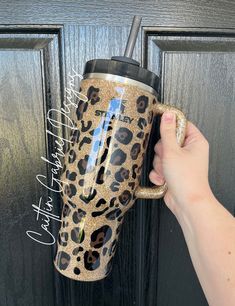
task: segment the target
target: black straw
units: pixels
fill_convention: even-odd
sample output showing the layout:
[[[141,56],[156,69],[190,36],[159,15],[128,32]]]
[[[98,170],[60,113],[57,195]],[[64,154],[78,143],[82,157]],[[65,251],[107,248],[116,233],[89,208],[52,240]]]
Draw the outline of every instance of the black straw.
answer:
[[[132,23],[131,29],[130,32],[127,43],[124,55],[126,57],[132,58],[133,52],[137,38],[141,22],[142,18],[143,17],[135,16],[134,17]]]

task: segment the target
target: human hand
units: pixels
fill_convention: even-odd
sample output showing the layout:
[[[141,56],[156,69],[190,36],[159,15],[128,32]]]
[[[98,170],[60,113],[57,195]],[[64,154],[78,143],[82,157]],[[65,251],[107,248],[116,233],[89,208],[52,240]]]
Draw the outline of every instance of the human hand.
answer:
[[[161,138],[154,147],[155,155],[153,163],[153,170],[150,172],[149,177],[151,182],[157,185],[161,185],[165,182],[167,183],[168,189],[164,197],[164,200],[166,204],[175,215],[179,214],[191,204],[199,199],[206,197],[212,193],[209,185],[208,176],[209,154],[209,145],[207,140],[194,124],[188,121],[187,124],[185,140],[183,147],[179,146],[176,139],[176,118],[174,113],[167,111],[162,115],[160,129]],[[168,117],[169,114],[173,114],[173,118]]]

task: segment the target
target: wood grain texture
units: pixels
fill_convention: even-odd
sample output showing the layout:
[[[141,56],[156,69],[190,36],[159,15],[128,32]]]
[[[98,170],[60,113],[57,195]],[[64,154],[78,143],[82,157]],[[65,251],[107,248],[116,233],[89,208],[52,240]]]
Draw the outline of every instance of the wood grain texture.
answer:
[[[152,68],[162,72],[162,101],[179,107],[184,111],[188,119],[195,123],[209,141],[210,145],[210,165],[209,178],[212,189],[217,199],[234,215],[234,200],[235,192],[233,186],[235,166],[234,160],[225,158],[227,156],[234,156],[235,141],[234,137],[235,127],[234,112],[235,100],[233,88],[234,84],[235,56],[233,49],[234,38],[222,37],[199,37],[153,36],[154,43],[150,45],[148,61]],[[162,202],[158,216],[160,220],[159,227],[158,274],[158,295],[157,300],[159,305],[207,305],[192,265],[182,232],[175,218]],[[211,41],[214,41],[215,48],[214,52],[211,51]],[[193,48],[195,40],[200,41],[196,49]],[[175,48],[176,45],[185,46],[185,50]],[[230,46],[232,50],[225,50],[223,45]],[[206,45],[210,45],[210,50],[205,51]],[[164,51],[160,50],[162,45]]]
[[[235,16],[235,4],[233,0],[206,1],[189,0],[177,1],[172,0],[162,1],[119,0],[114,2],[110,0],[94,1],[76,1],[50,0],[50,9],[48,9],[48,1],[44,0],[35,2],[28,0],[12,1],[2,1],[0,7],[0,23],[18,24],[22,23],[37,24],[59,23],[60,24],[69,23],[83,25],[121,25],[128,26],[134,14],[143,16],[143,25],[160,26],[158,25],[167,26],[200,27],[229,28],[234,24]]]
[[[45,113],[48,105],[55,107],[60,105],[60,86],[58,80],[58,70],[60,66],[58,62],[58,40],[45,35],[31,35],[26,33],[17,37],[16,45],[14,45],[14,35],[0,34],[0,122],[1,126],[0,135],[0,163],[1,167],[0,188],[0,198],[1,214],[0,218],[1,236],[1,269],[0,288],[1,294],[0,305],[41,305],[55,305],[54,274],[52,263],[52,248],[35,242],[26,236],[26,230],[33,230],[38,231],[40,227],[36,220],[36,216],[31,205],[37,204],[41,196],[46,197],[48,192],[36,180],[36,174],[48,175],[48,166],[41,160],[41,156],[46,157],[49,150],[46,142],[45,123]],[[42,43],[42,36],[44,49],[39,49],[36,41]]]
[[[42,191],[35,179],[36,174],[45,172],[45,166],[39,157],[45,153],[45,147],[43,125],[44,125],[41,82],[40,52],[10,51],[0,51],[0,103],[1,107],[0,156],[1,161],[0,192],[1,213],[0,217],[1,231],[1,290],[1,305],[54,305],[53,298],[53,280],[52,267],[50,261],[50,249],[35,243],[26,236],[25,231],[35,228],[35,214],[30,206],[37,201],[36,195]]]
[[[12,1],[1,0],[0,7],[1,36],[0,41],[0,124],[0,153],[1,176],[0,180],[1,230],[1,270],[4,278],[0,277],[1,306],[48,306],[52,305],[61,306],[131,306],[203,306],[207,304],[193,269],[180,227],[162,201],[138,201],[126,216],[114,262],[113,271],[107,279],[93,283],[81,283],[67,279],[54,270],[52,263],[52,250],[36,244],[23,235],[26,228],[35,226],[35,218],[30,205],[37,200],[41,191],[34,179],[37,172],[49,172],[40,161],[40,156],[53,152],[54,137],[45,138],[46,125],[44,119],[46,111],[52,107],[59,108],[64,96],[63,89],[73,68],[82,74],[85,61],[94,58],[109,58],[123,53],[131,20],[134,14],[142,15],[142,41],[145,29],[152,33],[143,48],[140,33],[133,57],[147,64],[148,68],[161,75],[162,82],[161,95],[162,101],[168,102],[181,108],[191,120],[197,124],[211,143],[211,159],[210,178],[212,187],[217,197],[230,211],[235,213],[233,183],[235,169],[234,160],[234,89],[234,38],[235,2],[231,0],[207,1],[203,0],[163,1],[120,0],[115,3],[111,0],[97,1],[34,1],[26,0]],[[152,167],[153,147],[159,137],[159,126],[160,118],[156,117],[143,170],[142,184],[149,185],[148,174]],[[55,198],[55,213],[61,213],[60,198]],[[53,222],[53,234],[58,232],[58,225]],[[62,135],[63,131],[54,129],[55,134]]]

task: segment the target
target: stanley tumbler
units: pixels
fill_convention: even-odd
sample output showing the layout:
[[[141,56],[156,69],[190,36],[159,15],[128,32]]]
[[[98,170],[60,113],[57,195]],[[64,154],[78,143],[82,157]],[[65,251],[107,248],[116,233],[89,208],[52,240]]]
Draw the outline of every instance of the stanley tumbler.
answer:
[[[124,57],[114,57],[110,60],[100,59],[88,61],[85,66],[83,79],[81,83],[81,93],[89,99],[79,100],[77,110],[77,125],[79,129],[74,131],[71,137],[72,144],[65,156],[64,163],[64,169],[60,180],[64,182],[62,196],[63,200],[62,225],[59,232],[55,262],[55,266],[60,273],[72,279],[83,281],[94,281],[106,277],[110,272],[124,215],[132,206],[137,198],[158,199],[164,196],[168,186],[144,187],[140,186],[141,169],[148,142],[154,116],[161,114],[168,109],[176,112],[177,130],[176,135],[179,145],[183,144],[185,134],[186,120],[182,112],[178,109],[169,105],[158,103],[159,78],[153,73],[141,67],[131,57],[140,22],[137,17],[133,23],[132,28]]]

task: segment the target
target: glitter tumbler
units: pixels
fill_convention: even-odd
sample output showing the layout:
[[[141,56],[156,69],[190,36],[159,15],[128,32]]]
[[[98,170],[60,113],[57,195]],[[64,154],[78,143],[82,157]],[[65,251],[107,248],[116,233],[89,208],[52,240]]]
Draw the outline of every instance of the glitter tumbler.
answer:
[[[81,93],[88,99],[80,99],[77,106],[77,125],[78,129],[74,131],[70,139],[72,143],[64,158],[64,170],[60,178],[63,183],[63,189],[62,196],[63,200],[62,225],[58,235],[57,248],[54,264],[58,271],[69,278],[80,281],[93,281],[102,279],[108,275],[112,267],[112,263],[125,214],[132,206],[137,198],[150,199],[158,199],[164,196],[168,186],[140,187],[141,170],[148,143],[154,116],[161,115],[165,110],[170,110],[176,113],[176,137],[180,146],[184,143],[186,120],[184,114],[178,109],[172,106],[159,103],[158,99],[159,77],[152,72],[141,67],[138,62],[131,58],[141,20],[135,18],[132,26],[124,57],[114,57],[110,60],[104,59],[97,59],[86,62],[83,78],[81,82]]]

